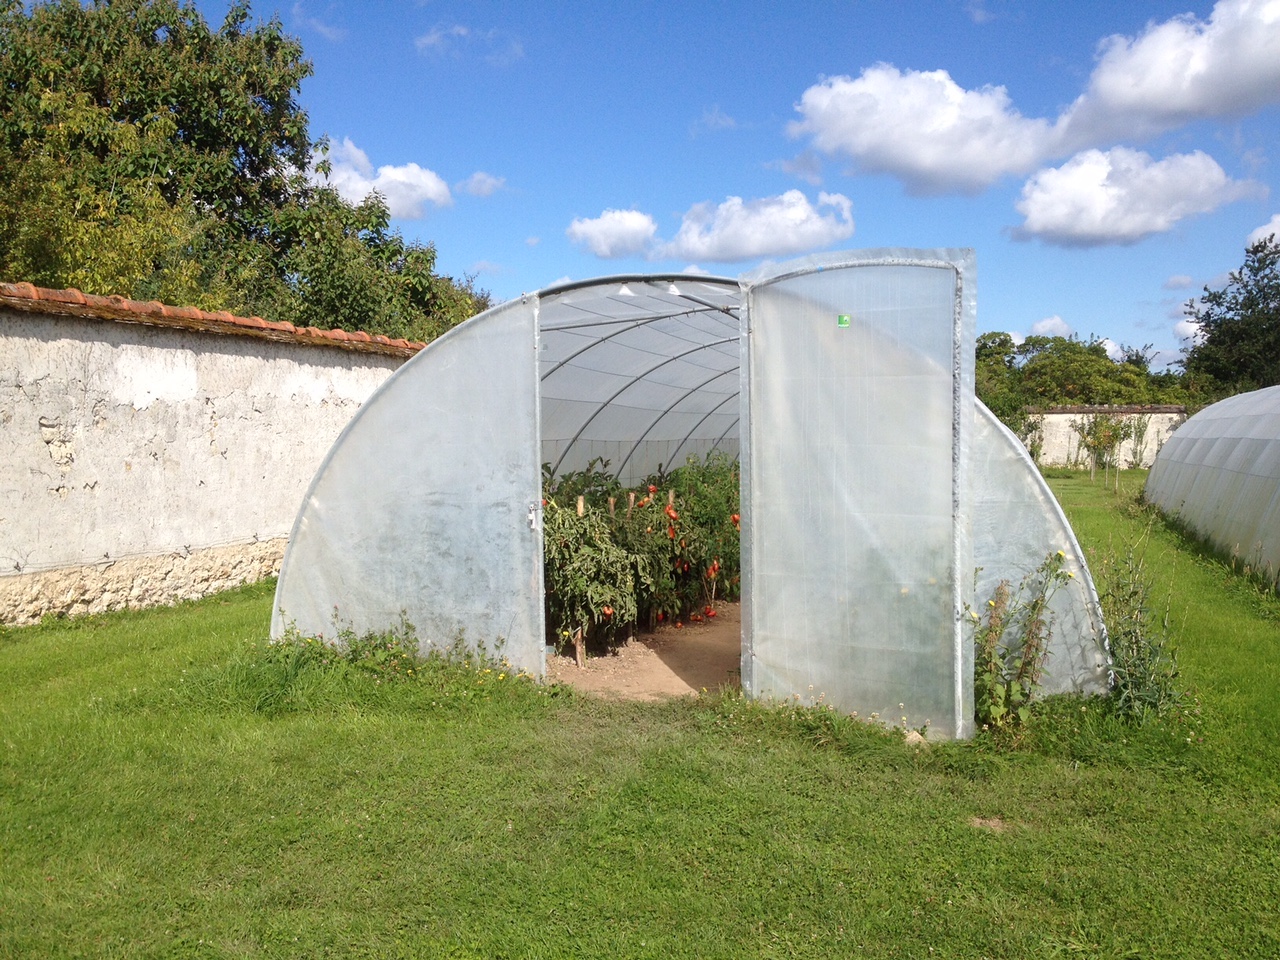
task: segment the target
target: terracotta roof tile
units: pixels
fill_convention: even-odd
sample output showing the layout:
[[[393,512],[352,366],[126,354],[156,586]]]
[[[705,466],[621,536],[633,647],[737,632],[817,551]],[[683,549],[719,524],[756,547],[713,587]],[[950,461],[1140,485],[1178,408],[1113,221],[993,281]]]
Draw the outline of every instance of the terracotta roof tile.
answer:
[[[68,316],[200,331],[222,335],[234,335],[404,357],[412,356],[426,344],[376,335],[362,331],[350,332],[339,329],[324,331],[311,327],[300,329],[287,322],[274,322],[258,317],[237,317],[226,311],[208,312],[194,307],[167,305],[154,301],[144,303],[119,296],[106,297],[86,294],[74,289],[51,290],[24,283],[0,283],[0,307],[31,313]]]

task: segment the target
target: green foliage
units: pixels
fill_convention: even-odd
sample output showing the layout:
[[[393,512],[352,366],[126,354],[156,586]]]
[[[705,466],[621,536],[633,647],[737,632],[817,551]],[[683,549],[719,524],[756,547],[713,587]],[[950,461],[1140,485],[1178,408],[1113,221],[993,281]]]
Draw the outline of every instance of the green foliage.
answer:
[[[1091,338],[1032,336],[1017,345],[1008,333],[991,332],[979,335],[976,348],[976,388],[978,397],[1030,448],[1040,425],[1031,410],[1050,406],[1175,404],[1194,405],[1204,402],[1195,383],[1173,372],[1152,373],[1150,367],[1149,347],[1123,347],[1120,360],[1112,360],[1102,339]]]
[[[155,178],[170,203],[188,197],[245,236],[262,236],[274,211],[307,192],[302,174],[311,156],[306,115],[295,101],[300,82],[312,73],[297,41],[285,35],[277,19],[251,27],[248,3],[233,3],[220,30],[211,31],[193,3],[165,0],[97,0],[86,7],[76,0],[35,4],[28,13],[20,2],[7,2],[0,15],[0,139],[12,152],[55,134],[41,105],[49,94],[85,101],[105,123],[131,125],[145,129],[162,120],[170,127],[167,136],[149,141],[141,152],[120,152],[100,133],[82,129],[74,145],[106,161],[119,179]]]
[[[981,730],[1015,736],[1025,729],[1031,718],[1032,702],[1038,690],[1051,631],[1048,605],[1054,593],[1072,575],[1063,570],[1065,555],[1060,551],[1050,555],[1013,590],[1009,581],[1001,581],[982,612],[970,611],[975,627],[975,721]]]
[[[1153,609],[1150,578],[1147,574],[1145,554],[1139,544],[1129,543],[1118,553],[1109,549],[1098,558],[1093,565],[1107,627],[1112,667],[1111,708],[1115,714],[1129,722],[1140,725],[1152,719],[1164,719],[1194,708],[1194,702],[1182,689],[1177,657],[1170,635],[1170,617],[1168,604],[1160,615]]]
[[[1200,327],[1194,343],[1185,351],[1183,366],[1188,377],[1207,379],[1214,394],[1222,396],[1280,384],[1280,241],[1273,235],[1247,246],[1245,262],[1240,269],[1231,273],[1227,285],[1212,291],[1206,285],[1203,296],[1186,304],[1185,314]]]
[[[1098,467],[1103,466],[1105,477],[1109,479],[1110,471],[1114,467],[1116,472],[1115,481],[1117,489],[1120,481],[1120,466],[1118,452],[1124,441],[1131,438],[1134,432],[1134,425],[1125,418],[1105,413],[1095,413],[1071,420],[1071,428],[1080,439],[1081,448],[1088,453],[1090,460],[1090,478],[1094,479]]]
[[[585,638],[594,632],[610,639],[621,625],[635,623],[637,616],[637,595],[639,588],[649,578],[649,558],[626,550],[616,542],[606,513],[597,509],[584,509],[580,517],[573,505],[563,507],[552,497],[547,497],[544,509],[544,564],[548,627],[561,645],[579,630]]]
[[[0,0],[0,240],[0,278],[264,316],[305,326],[335,327],[427,341],[489,306],[488,296],[465,277],[461,282],[437,274],[434,247],[405,241],[390,225],[386,202],[375,194],[355,205],[309,179],[313,148],[296,93],[312,68],[276,19],[251,26],[248,3],[234,3],[219,31],[210,30],[194,4],[172,0],[98,0],[86,6],[74,0],[24,4]]]
[[[0,631],[0,956],[492,957],[1020,957],[1274,957],[1280,950],[1273,917],[1280,862],[1274,855],[1280,797],[1280,660],[1274,656],[1280,598],[1266,596],[1156,522],[1143,552],[1155,595],[1173,590],[1183,628],[1179,662],[1204,703],[1195,728],[1126,724],[1096,699],[1045,697],[1017,751],[994,738],[911,746],[898,734],[818,707],[752,702],[734,693],[656,703],[612,702],[448,665],[412,683],[333,663],[301,670],[289,699],[260,711],[271,582],[189,604]],[[1140,535],[1149,520],[1078,476],[1053,483],[1087,550]]]
[[[586,469],[555,478],[544,468],[544,566],[547,589],[547,624],[553,638],[560,643],[580,629],[595,639],[611,640],[626,625],[699,620],[716,615],[714,601],[735,598],[740,592],[739,501],[739,467],[734,459],[714,453],[701,461],[691,457],[685,466],[650,478],[634,490],[624,489],[608,471],[608,462],[595,459]]]

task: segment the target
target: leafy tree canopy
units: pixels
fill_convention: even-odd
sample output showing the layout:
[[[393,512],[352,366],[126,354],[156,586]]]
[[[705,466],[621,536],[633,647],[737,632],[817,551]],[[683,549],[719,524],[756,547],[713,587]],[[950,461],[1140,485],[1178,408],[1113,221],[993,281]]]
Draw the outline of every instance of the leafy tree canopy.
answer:
[[[311,68],[298,42],[284,34],[278,19],[252,25],[248,3],[233,4],[220,30],[211,30],[190,0],[54,0],[27,8],[17,0],[0,0],[0,276],[45,285],[224,309],[326,328],[336,326],[426,340],[487,306],[489,297],[470,283],[436,275],[434,246],[407,242],[390,227],[387,204],[377,195],[353,205],[306,176],[314,148],[296,94]]]
[[[1211,291],[1206,285],[1202,298],[1187,302],[1185,314],[1200,327],[1194,342],[1185,352],[1183,366],[1187,377],[1206,380],[1210,391],[1222,396],[1280,384],[1280,241],[1273,234],[1248,246],[1244,266],[1230,274],[1226,287]]]
[[[1028,427],[1028,409],[1069,405],[1132,405],[1165,403],[1184,404],[1196,402],[1182,378],[1175,374],[1150,372],[1150,347],[1122,347],[1119,360],[1111,359],[1104,341],[1094,338],[1032,336],[1017,344],[1009,333],[993,332],[979,335],[976,347],[977,392],[980,399],[1016,433],[1023,434]]]

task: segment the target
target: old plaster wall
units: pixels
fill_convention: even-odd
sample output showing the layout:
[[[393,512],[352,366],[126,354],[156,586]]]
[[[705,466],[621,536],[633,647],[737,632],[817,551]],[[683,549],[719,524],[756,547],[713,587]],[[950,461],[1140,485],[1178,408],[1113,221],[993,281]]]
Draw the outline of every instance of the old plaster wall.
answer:
[[[1088,453],[1080,448],[1080,435],[1072,428],[1072,424],[1095,412],[1110,413],[1139,426],[1146,417],[1145,435],[1123,441],[1119,453],[1120,466],[1127,468],[1133,466],[1150,467],[1163,443],[1186,418],[1185,411],[1180,408],[1156,408],[1149,410],[1122,408],[1069,408],[1043,412],[1039,438],[1042,444],[1037,462],[1042,466],[1084,466],[1088,464]],[[1033,442],[1025,441],[1031,449]]]
[[[405,357],[127,322],[0,309],[0,622],[27,623],[47,613],[71,615],[192,598],[275,573],[302,496],[322,457],[361,403],[402,363]]]

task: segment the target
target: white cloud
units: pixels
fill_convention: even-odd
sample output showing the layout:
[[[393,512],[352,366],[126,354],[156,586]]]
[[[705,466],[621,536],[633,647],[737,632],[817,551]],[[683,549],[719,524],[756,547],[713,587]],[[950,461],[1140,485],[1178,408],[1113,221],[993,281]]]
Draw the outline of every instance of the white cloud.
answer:
[[[598,257],[609,259],[645,254],[652,245],[657,229],[656,223],[650,215],[636,210],[606,209],[599,217],[591,219],[575,218],[565,233],[572,242],[587,249]]]
[[[493,66],[506,66],[524,57],[523,45],[520,40],[495,29],[477,30],[461,24],[438,26],[414,39],[416,50],[423,54],[461,58],[466,52],[474,50],[479,53],[486,62]]]
[[[606,209],[599,218],[576,218],[565,232],[571,241],[604,259],[642,255],[648,259],[678,259],[720,262],[738,262],[772,256],[791,255],[817,249],[848,238],[854,231],[851,201],[843,195],[821,192],[815,205],[799,190],[790,190],[778,196],[749,200],[731,196],[717,206],[709,202],[697,203],[684,214],[677,235],[669,242],[658,239],[655,219],[642,211]]]
[[[293,18],[318,33],[327,40],[334,42],[344,39],[346,35],[346,29],[334,27],[315,17],[309,16],[306,11],[303,3],[299,0],[299,2],[295,2],[292,8],[292,14]]]
[[[1035,236],[1047,242],[1067,246],[1086,246],[1133,243],[1152,233],[1167,231],[1183,218],[1210,211],[1256,191],[1255,184],[1231,180],[1211,157],[1201,152],[1173,155],[1157,162],[1144,152],[1118,147],[1109,151],[1088,150],[1078,154],[1060,167],[1040,170],[1025,183],[1017,209],[1026,219],[1017,234],[1024,237]]]
[[[710,203],[697,204],[685,213],[679,231],[670,243],[662,245],[657,252],[662,257],[731,262],[794,254],[823,247],[853,235],[852,201],[840,194],[819,193],[816,207],[800,190],[790,190],[779,196],[745,201],[733,195],[714,208]]]
[[[1247,245],[1251,245],[1274,234],[1280,241],[1280,213],[1272,216],[1269,222],[1257,228],[1249,234],[1247,241]]]
[[[1179,274],[1177,275],[1172,275],[1163,282],[1163,288],[1169,290],[1189,289],[1194,283],[1193,278],[1189,275]]]
[[[1124,350],[1119,344],[1109,338],[1105,337],[1098,341],[1103,347],[1108,357],[1113,361],[1118,362],[1122,360],[1124,356]]]
[[[525,239],[525,244],[531,248],[539,245],[542,239],[538,236],[530,236]]]
[[[681,273],[701,276],[710,275],[710,271],[703,268],[696,264],[688,264],[681,272]]]
[[[484,197],[490,196],[505,185],[505,178],[497,177],[478,170],[465,180],[455,185],[456,190],[475,196]]]
[[[430,204],[438,207],[451,206],[453,201],[448,185],[435,172],[413,163],[397,166],[380,166],[375,172],[367,154],[345,137],[339,144],[331,145],[326,155],[332,168],[327,177],[313,171],[312,176],[316,181],[330,185],[346,200],[357,204],[375,190],[385,198],[392,218],[420,219],[426,215],[425,205]]]
[[[502,265],[496,262],[487,260],[480,260],[473,263],[471,272],[475,274],[487,274],[494,275],[503,273],[505,271]]]
[[[805,90],[796,108],[801,117],[787,126],[791,137],[807,137],[818,151],[851,159],[858,173],[886,173],[900,179],[913,194],[977,193],[1006,175],[1025,175],[1041,165],[1085,149],[1110,145],[1117,140],[1149,137],[1201,118],[1242,115],[1280,101],[1280,0],[1219,0],[1207,22],[1188,14],[1149,24],[1137,37],[1111,36],[1100,42],[1096,64],[1084,92],[1056,119],[1025,117],[1016,109],[1003,85],[964,89],[945,71],[902,70],[883,62],[867,68],[855,79],[848,76],[829,77]],[[987,13],[977,2],[967,9],[978,21]]]
[[[797,107],[803,118],[788,125],[790,136],[808,136],[819,151],[851,157],[860,172],[888,173],[901,178],[912,193],[932,194],[954,191],[977,193],[1007,173],[1025,174],[1053,152],[1056,135],[1048,120],[1024,118],[1013,106],[1003,86],[987,86],[977,90],[961,89],[945,70],[904,72],[883,63],[864,69],[857,79],[843,76],[827,79],[805,90]]]
[[[1054,315],[1039,321],[1032,325],[1031,334],[1037,336],[1049,336],[1070,337],[1074,331],[1060,316]]]
[[[1105,38],[1099,45],[1098,60],[1086,90],[1067,113],[1067,132],[1072,142],[1083,145],[1117,135],[1130,137],[1154,134],[1203,117],[1243,115],[1280,100],[1280,0],[1218,0],[1207,22],[1186,13],[1160,23],[1150,23],[1136,39],[1117,35]]]
[[[1174,334],[1182,341],[1194,340],[1199,333],[1199,324],[1189,319],[1183,319],[1175,324],[1173,328]]]

